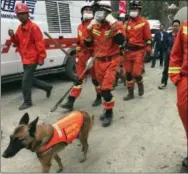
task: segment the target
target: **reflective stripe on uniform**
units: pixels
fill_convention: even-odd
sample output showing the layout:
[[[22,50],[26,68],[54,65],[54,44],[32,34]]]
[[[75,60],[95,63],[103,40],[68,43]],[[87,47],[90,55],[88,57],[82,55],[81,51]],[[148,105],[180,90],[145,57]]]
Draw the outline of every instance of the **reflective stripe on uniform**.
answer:
[[[92,39],[93,38],[85,38],[85,40],[90,42]]]
[[[107,30],[109,31],[105,31],[105,36],[108,36],[110,34],[111,30]]]
[[[151,45],[152,43],[152,41],[150,39],[146,41],[146,44]]]
[[[188,33],[188,27],[187,26],[183,26],[183,34],[187,35]]]
[[[79,88],[82,88],[82,85],[80,85],[72,87],[77,89]]]
[[[78,35],[81,36],[82,36],[82,33],[79,29],[78,31]]]
[[[130,84],[135,83],[135,79],[134,79],[130,81],[127,81],[127,83],[132,83]]]
[[[176,74],[180,73],[181,67],[169,67],[169,69],[168,73],[172,74]]]
[[[92,33],[96,35],[100,36],[101,32],[98,30],[93,29]]]
[[[143,22],[139,24],[134,27],[134,29],[140,28],[141,27],[145,25],[145,22]]]
[[[76,51],[80,51],[81,49],[81,47],[76,47]]]
[[[132,28],[128,25],[126,24],[125,23],[124,28],[130,30]]]

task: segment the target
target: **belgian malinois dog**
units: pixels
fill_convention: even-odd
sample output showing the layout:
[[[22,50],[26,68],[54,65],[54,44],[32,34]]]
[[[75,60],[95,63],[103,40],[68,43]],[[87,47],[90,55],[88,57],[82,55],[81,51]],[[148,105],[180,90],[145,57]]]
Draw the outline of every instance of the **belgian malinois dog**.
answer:
[[[80,163],[85,161],[89,145],[88,144],[88,136],[93,124],[94,120],[94,116],[90,117],[88,113],[83,111],[73,111],[58,120],[55,124],[37,124],[38,120],[38,116],[36,119],[29,123],[29,114],[25,113],[20,120],[19,125],[14,129],[13,133],[10,137],[10,141],[8,147],[4,152],[2,156],[5,158],[10,158],[16,155],[21,149],[25,148],[31,151],[36,153],[39,161],[40,161],[43,173],[48,173],[50,169],[52,159],[53,157],[58,164],[59,168],[56,173],[63,172],[63,165],[60,158],[58,154],[59,151],[64,149],[70,142],[64,142],[60,141],[52,146],[48,146],[56,134],[58,135],[63,133],[57,128],[57,123],[62,123],[64,119],[69,121],[64,123],[69,125],[73,122],[77,119],[77,115],[79,115],[79,119],[82,120],[82,124],[80,125],[80,129],[74,129],[78,131],[78,135],[72,138],[72,141],[77,138],[79,139],[82,146],[82,150],[83,154],[82,158],[80,159]],[[74,123],[73,126],[68,128],[67,129],[69,131],[76,127]],[[68,134],[64,132],[65,138],[69,139],[65,136],[69,136]],[[68,118],[70,117],[74,118],[71,120]],[[70,137],[73,135],[74,134],[70,134]],[[65,129],[62,131],[66,131],[66,128]],[[64,127],[68,126],[66,124]]]

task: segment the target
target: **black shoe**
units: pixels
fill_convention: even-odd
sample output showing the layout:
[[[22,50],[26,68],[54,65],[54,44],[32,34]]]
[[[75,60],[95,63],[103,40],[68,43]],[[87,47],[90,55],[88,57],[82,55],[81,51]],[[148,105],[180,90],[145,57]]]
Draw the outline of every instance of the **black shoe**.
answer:
[[[138,92],[139,96],[142,96],[144,93],[144,86],[142,81],[141,83],[137,83],[138,85]]]
[[[165,83],[161,84],[162,85],[158,86],[158,89],[164,89],[167,85],[168,84],[163,84]]]
[[[53,87],[50,87],[46,92],[46,96],[48,99],[51,95],[51,92]]]
[[[69,96],[67,103],[60,105],[61,108],[62,106],[62,108],[70,110],[70,111],[73,110],[74,104],[76,98],[74,97]]]
[[[23,103],[19,108],[19,110],[23,110],[27,109],[32,106],[32,103]]]
[[[107,127],[111,125],[113,116],[113,111],[111,110],[106,110],[105,115],[105,117],[102,121],[102,125],[103,127]]]
[[[113,89],[111,90],[116,90],[114,89],[118,86],[118,82],[115,82],[113,85]]]
[[[133,99],[134,97],[134,88],[132,88],[128,87],[128,95],[123,98],[123,100],[127,101]]]
[[[105,115],[106,111],[107,110],[103,110],[103,113],[101,113],[100,118],[101,122],[106,116],[106,113]]]
[[[182,163],[182,166],[180,170],[180,173],[188,173],[188,158],[185,158]]]
[[[94,107],[101,105],[102,103],[101,95],[97,94],[97,96],[93,104],[91,105]]]
[[[142,74],[145,74],[145,69],[143,69],[142,72]]]

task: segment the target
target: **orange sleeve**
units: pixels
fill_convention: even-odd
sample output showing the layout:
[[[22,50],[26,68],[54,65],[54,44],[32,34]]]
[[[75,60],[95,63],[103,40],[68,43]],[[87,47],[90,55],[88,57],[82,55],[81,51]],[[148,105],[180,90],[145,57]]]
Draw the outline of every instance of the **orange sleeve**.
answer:
[[[88,41],[92,41],[92,36],[93,38],[92,34],[92,31],[93,29],[90,30],[88,29],[87,28],[84,34],[85,36],[85,40]]]
[[[13,43],[15,47],[18,47],[19,45],[19,40],[18,35],[20,27],[21,26],[19,26],[15,34],[13,35],[15,36],[10,37],[11,42]]]
[[[117,22],[113,25],[115,25],[115,30],[114,28],[113,36],[118,35],[116,34],[121,33],[124,37],[125,35],[125,31],[123,23],[119,22]],[[113,27],[113,26],[112,25],[112,27]]]
[[[149,23],[146,19],[144,29],[144,40],[146,44],[146,50],[147,52],[151,52],[152,50],[152,37],[150,29]]]
[[[180,79],[180,74],[181,68],[183,61],[183,47],[182,42],[183,44],[182,33],[182,27],[183,29],[182,25],[181,28],[180,28],[175,40],[175,42],[172,49],[170,56],[169,71],[169,75],[172,82],[176,85],[177,85],[177,84]]]
[[[46,52],[44,43],[43,38],[42,32],[41,31],[39,27],[35,25],[33,28],[33,36],[35,43],[36,48],[39,61],[39,63],[43,63],[42,64],[44,63],[44,59],[46,58]]]

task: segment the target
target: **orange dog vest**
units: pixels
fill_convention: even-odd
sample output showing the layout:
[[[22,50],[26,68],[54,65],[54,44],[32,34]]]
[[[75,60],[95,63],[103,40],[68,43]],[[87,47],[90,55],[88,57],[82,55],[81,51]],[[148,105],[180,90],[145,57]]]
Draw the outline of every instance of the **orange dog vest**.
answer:
[[[58,120],[53,124],[52,125],[54,130],[53,131],[53,135],[51,139],[46,145],[42,147],[40,151],[42,152],[48,149],[54,145],[55,145],[61,142],[64,142],[68,144],[70,143],[77,138],[81,128],[83,124],[83,117],[82,113],[77,111],[73,111],[67,116]]]

